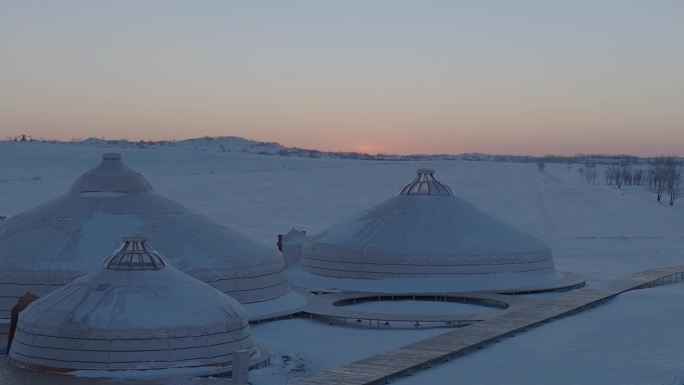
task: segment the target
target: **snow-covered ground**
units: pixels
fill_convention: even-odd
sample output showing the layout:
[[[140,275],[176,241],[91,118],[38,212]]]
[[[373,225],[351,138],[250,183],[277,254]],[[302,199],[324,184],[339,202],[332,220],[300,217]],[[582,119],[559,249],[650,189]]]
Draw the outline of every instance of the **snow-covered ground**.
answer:
[[[317,372],[367,357],[439,334],[444,333],[445,329],[399,330],[351,328],[340,326],[331,326],[320,322],[301,319],[289,320],[267,323],[252,328],[257,342],[270,351],[272,355],[271,366],[250,372],[250,378],[255,385],[274,385],[283,384],[296,378],[312,375]]]
[[[172,147],[145,149],[122,149],[125,163],[146,176],[157,192],[275,248],[275,234],[287,232],[293,226],[314,234],[395,194],[402,185],[412,179],[417,167],[435,168],[439,179],[453,188],[456,194],[494,216],[544,239],[552,247],[557,269],[584,274],[591,286],[599,286],[607,280],[652,267],[684,264],[684,198],[673,207],[657,204],[652,194],[639,187],[610,188],[602,184],[602,173],[596,185],[586,185],[575,167],[551,164],[541,173],[534,164],[454,161],[411,162],[389,162],[271,156],[236,152],[212,152]],[[609,304],[581,315],[560,320],[402,381],[408,383],[452,383],[457,378],[465,383],[674,384],[675,376],[684,377],[684,364],[679,329],[684,310],[684,285],[675,285],[624,294]],[[304,320],[270,322],[254,328],[255,338],[274,353],[273,367],[253,373],[254,384],[284,383],[300,362],[311,372],[345,363],[421,338],[420,333],[438,333],[444,331],[389,331],[346,329]],[[0,142],[0,216],[10,216],[63,193],[78,175],[97,164],[102,153],[113,149],[87,145]],[[285,355],[292,358],[283,369],[278,357]]]
[[[608,304],[572,317],[552,322],[546,325],[445,364],[393,382],[398,385],[449,385],[455,383],[490,385],[509,384],[540,384],[571,385],[594,384],[651,385],[684,385],[684,351],[680,321],[684,316],[684,283],[624,293]]]

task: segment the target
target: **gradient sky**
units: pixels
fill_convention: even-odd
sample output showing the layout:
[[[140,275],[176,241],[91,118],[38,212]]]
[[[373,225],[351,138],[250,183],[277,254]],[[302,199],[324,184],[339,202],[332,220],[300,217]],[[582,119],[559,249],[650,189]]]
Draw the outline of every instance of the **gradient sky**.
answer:
[[[101,137],[139,139],[161,139],[232,135],[318,149],[402,153],[449,153],[472,152],[535,154],[593,152],[684,155],[684,1],[549,1],[373,1],[147,1],[0,0],[0,138],[22,133],[51,138]]]

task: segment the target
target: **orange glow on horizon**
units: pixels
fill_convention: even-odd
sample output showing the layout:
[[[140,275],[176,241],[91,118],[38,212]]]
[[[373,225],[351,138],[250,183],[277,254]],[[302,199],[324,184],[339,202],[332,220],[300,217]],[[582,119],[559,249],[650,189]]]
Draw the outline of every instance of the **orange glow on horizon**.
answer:
[[[365,153],[369,154],[373,154],[377,153],[377,152],[373,146],[369,145],[361,145],[354,147],[353,152]]]

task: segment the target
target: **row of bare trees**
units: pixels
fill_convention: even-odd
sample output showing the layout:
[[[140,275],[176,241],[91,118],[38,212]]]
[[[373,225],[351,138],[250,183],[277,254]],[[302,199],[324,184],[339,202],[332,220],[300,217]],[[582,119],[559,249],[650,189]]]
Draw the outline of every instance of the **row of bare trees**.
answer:
[[[669,205],[672,206],[677,198],[681,197],[682,193],[682,169],[681,162],[675,158],[670,156],[663,156],[655,158],[654,163],[648,171],[648,187],[650,191],[656,193],[657,202],[660,202],[666,193],[669,199]]]
[[[597,170],[596,169],[596,164],[592,163],[587,163],[582,167],[578,169],[578,172],[585,178],[585,182],[592,185],[595,184],[598,174]]]
[[[606,184],[610,186],[614,185],[619,189],[621,189],[623,185],[628,186],[640,186],[646,184],[645,173],[642,168],[633,169],[631,166],[611,166],[606,169],[605,177],[606,179]]]
[[[656,194],[657,201],[661,202],[664,196],[668,195],[668,202],[670,206],[674,205],[675,200],[682,196],[682,164],[677,158],[670,156],[661,156],[654,159],[651,166],[647,169],[639,168],[633,168],[629,166],[611,166],[606,168],[605,175],[606,184],[610,186],[614,186],[620,189],[624,186],[647,186],[648,190]],[[588,165],[579,172],[584,176],[588,184],[590,183],[588,172],[592,168]]]

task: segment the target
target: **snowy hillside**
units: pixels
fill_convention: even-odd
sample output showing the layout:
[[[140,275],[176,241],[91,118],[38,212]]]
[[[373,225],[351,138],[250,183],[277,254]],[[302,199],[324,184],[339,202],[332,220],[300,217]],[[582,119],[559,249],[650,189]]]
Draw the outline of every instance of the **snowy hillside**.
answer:
[[[0,142],[0,216],[11,216],[64,193],[79,174],[99,163],[102,152],[120,151],[129,166],[147,177],[156,191],[274,248],[276,235],[296,226],[313,235],[396,194],[417,168],[427,166],[436,170],[440,180],[454,188],[455,194],[497,218],[543,239],[551,246],[558,270],[582,273],[592,287],[600,287],[605,281],[649,268],[684,264],[684,198],[671,207],[660,203],[642,186],[623,186],[621,190],[603,183],[604,166],[598,166],[599,177],[595,185],[586,184],[576,165],[548,164],[542,172],[534,163],[480,162],[445,160],[422,162],[267,156],[239,150],[251,146],[250,142],[226,138],[216,141],[199,140],[142,148],[91,141],[81,145]],[[451,383],[455,377],[467,383],[559,384],[679,384],[675,378],[684,376],[680,335],[684,284],[624,294],[600,308],[553,323],[410,378],[398,383]],[[255,339],[275,354],[274,365],[253,374],[254,384],[278,384],[431,335],[422,331],[390,332],[393,343],[367,330],[347,329],[305,320],[269,323],[254,328]],[[342,354],[330,353],[331,346],[341,346]],[[276,149],[276,145],[261,147],[255,144],[252,149]],[[220,151],[231,143],[233,151]]]
[[[34,140],[29,143],[45,143],[102,148],[103,149],[127,149],[134,148],[155,150],[169,148],[195,151],[229,153],[233,152],[248,153],[264,155],[293,156],[314,158],[371,159],[402,159],[406,157],[394,156],[378,156],[360,153],[348,152],[327,152],[310,149],[304,149],[293,147],[286,147],[274,142],[263,142],[231,136],[219,137],[205,137],[174,141],[163,140],[159,141],[132,141],[124,139],[112,139],[90,138],[82,140],[65,141],[43,140]]]
[[[94,138],[90,138],[80,141],[63,143],[85,146],[93,146],[101,148],[148,148],[152,149],[173,148],[201,151],[216,152],[242,152],[273,155],[287,150],[286,148],[276,143],[271,143],[255,141],[236,137],[226,136],[228,137],[206,137],[175,141],[129,141],[124,139],[120,140],[110,140]]]
[[[132,141],[124,139],[113,139],[91,138],[82,140],[62,141],[38,139],[28,143],[45,143],[93,147],[105,149],[123,149],[130,148],[159,149],[170,148],[194,151],[227,153],[236,152],[266,155],[336,159],[355,159],[385,161],[424,161],[447,160],[514,162],[570,163],[579,164],[583,163],[602,164],[635,164],[648,162],[651,158],[642,158],[630,155],[603,155],[581,154],[570,156],[560,156],[550,155],[539,157],[524,155],[497,155],[478,153],[446,154],[413,154],[405,155],[383,154],[371,154],[355,152],[335,152],[284,146],[274,142],[263,142],[231,136],[217,137],[204,137],[173,141],[166,140],[154,141]],[[19,140],[18,136],[4,142],[13,142]]]

